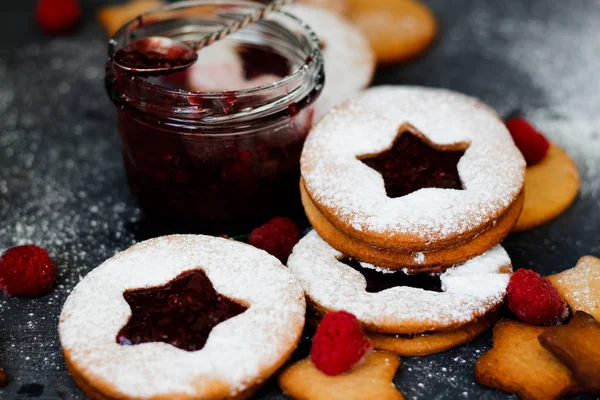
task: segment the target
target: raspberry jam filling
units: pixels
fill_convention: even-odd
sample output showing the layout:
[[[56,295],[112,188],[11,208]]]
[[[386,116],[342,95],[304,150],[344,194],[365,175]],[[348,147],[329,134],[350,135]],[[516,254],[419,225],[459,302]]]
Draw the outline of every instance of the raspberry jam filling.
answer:
[[[273,75],[282,78],[290,74],[292,70],[289,60],[284,57],[280,54],[266,47],[250,46],[238,46],[236,50],[241,59],[246,79],[250,80],[265,75]]]
[[[463,189],[462,183],[458,174],[457,165],[459,161],[464,154],[464,150],[452,151],[445,151],[436,149],[420,138],[408,131],[404,131],[395,141],[392,148],[373,157],[365,158],[361,161],[381,174],[384,180],[387,195],[391,198],[401,197],[424,188]]]
[[[127,291],[122,295],[131,307],[132,315],[128,323],[121,329],[116,338],[117,343],[124,345],[133,345],[151,342],[164,342],[187,351],[196,351],[203,348],[212,329],[220,323],[243,313],[248,308],[217,293],[211,282],[204,272],[200,270],[195,270],[183,273],[163,286],[150,288]]]
[[[313,91],[277,111],[254,120],[216,124],[204,123],[203,118],[193,119],[188,124],[173,113],[173,118],[153,115],[153,107],[144,105],[144,113],[127,102],[118,108],[118,115],[124,162],[129,184],[141,207],[149,215],[185,232],[242,233],[276,215],[296,216],[301,214],[298,185],[300,156],[304,141],[312,124],[314,111],[311,106],[321,89],[316,86]],[[173,100],[168,95],[161,102],[180,101],[176,93],[190,91],[190,102],[212,114],[211,109],[224,118],[260,106],[262,102],[273,103],[273,99],[264,96],[284,96],[288,88],[274,89],[263,96],[261,91],[253,95],[239,96],[229,89],[242,89],[245,84],[253,87],[275,81],[299,67],[280,53],[266,46],[240,45],[219,48],[213,60],[210,54],[184,72],[146,79],[150,82],[174,90]],[[129,88],[129,80],[118,75],[110,83],[119,102],[124,97],[119,94],[121,88]],[[198,97],[193,93],[219,92],[215,100],[211,96]],[[152,92],[147,92],[153,102],[161,99]]]
[[[339,260],[339,261],[359,272],[364,276],[367,283],[366,291],[370,293],[377,293],[390,288],[402,286],[422,289],[427,291],[442,292],[442,286],[440,276],[436,274],[429,273],[407,274],[403,271],[399,271],[391,273],[386,273],[370,268],[364,268],[357,259],[346,257]]]

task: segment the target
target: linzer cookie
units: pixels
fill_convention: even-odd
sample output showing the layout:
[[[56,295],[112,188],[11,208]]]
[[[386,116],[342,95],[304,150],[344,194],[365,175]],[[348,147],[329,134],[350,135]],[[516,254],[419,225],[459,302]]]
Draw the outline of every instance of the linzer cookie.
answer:
[[[376,63],[375,56],[368,41],[360,30],[342,17],[322,8],[300,4],[295,4],[284,8],[308,24],[318,36],[321,42],[324,61],[326,78],[325,85],[321,94],[315,105],[315,120],[317,121],[335,106],[354,95],[369,85],[374,74]]]
[[[360,96],[336,108],[315,126],[306,141],[301,160],[301,188],[305,210],[310,222],[324,240],[343,253],[365,262],[389,269],[406,269],[411,272],[439,271],[477,256],[498,244],[510,231],[516,222],[522,207],[525,162],[504,124],[493,110],[476,99],[445,90],[414,87],[388,87],[371,88]]]
[[[89,397],[105,399],[173,398],[184,399],[239,399],[248,397],[287,360],[299,340],[304,323],[305,303],[303,292],[293,277],[278,260],[262,251],[240,242],[204,236],[178,235],[153,239],[139,244],[115,256],[93,271],[77,285],[65,303],[59,322],[59,334],[67,365],[75,381]]]
[[[474,339],[493,322],[493,313],[502,303],[512,268],[510,260],[505,251],[499,246],[474,259],[438,274],[423,273],[411,276],[402,271],[393,272],[349,258],[330,246],[313,230],[298,243],[288,261],[288,266],[305,291],[310,304],[320,315],[332,311],[346,311],[355,315],[369,333],[387,334],[391,336],[374,335],[376,347],[397,351],[404,355],[423,355],[446,350]],[[406,337],[391,335],[411,335]]]

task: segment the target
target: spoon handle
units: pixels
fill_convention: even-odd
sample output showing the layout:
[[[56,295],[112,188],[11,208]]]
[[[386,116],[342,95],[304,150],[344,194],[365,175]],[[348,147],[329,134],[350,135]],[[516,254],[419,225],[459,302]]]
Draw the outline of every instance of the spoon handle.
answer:
[[[294,0],[274,0],[258,11],[247,15],[242,19],[220,30],[213,33],[198,41],[189,44],[197,51],[204,47],[208,46],[244,28],[249,25],[266,18],[271,12],[278,11],[284,6],[292,3]]]

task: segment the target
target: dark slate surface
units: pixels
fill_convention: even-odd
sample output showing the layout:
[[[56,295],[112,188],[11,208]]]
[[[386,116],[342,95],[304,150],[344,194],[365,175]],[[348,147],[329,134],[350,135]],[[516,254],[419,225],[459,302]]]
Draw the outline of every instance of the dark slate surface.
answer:
[[[141,215],[127,189],[122,168],[112,106],[105,95],[102,82],[106,40],[92,17],[99,0],[85,2],[85,23],[73,36],[50,39],[38,32],[32,21],[33,2],[6,1],[0,5],[0,216],[0,249],[31,241],[46,247],[59,265],[59,278],[56,292],[39,299],[0,299],[0,364],[10,376],[10,385],[0,392],[0,398],[83,399],[66,370],[57,339],[56,324],[62,304],[77,280],[104,260],[138,240],[161,234],[165,231]],[[379,70],[375,84],[415,84],[446,87],[482,97],[505,115],[516,110],[527,115],[574,156],[583,174],[582,193],[574,206],[556,221],[533,232],[509,237],[505,244],[517,267],[530,267],[547,275],[573,266],[579,257],[586,254],[600,255],[599,201],[600,197],[600,96],[596,93],[600,85],[597,73],[600,63],[597,24],[600,19],[600,3],[592,1],[526,0],[487,1],[467,0],[429,0],[441,21],[441,39],[427,55],[412,64]],[[478,386],[472,379],[473,363],[491,345],[489,333],[467,346],[434,357],[405,358],[395,382],[408,399],[474,398],[483,399],[503,398],[507,395]],[[272,383],[257,395],[262,399],[284,399]]]

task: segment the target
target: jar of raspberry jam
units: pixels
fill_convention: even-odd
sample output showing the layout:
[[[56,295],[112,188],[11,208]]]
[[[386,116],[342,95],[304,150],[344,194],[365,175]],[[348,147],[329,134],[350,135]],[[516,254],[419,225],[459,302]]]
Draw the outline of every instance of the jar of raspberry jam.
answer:
[[[113,62],[114,54],[134,40],[150,36],[166,36],[181,40],[195,40],[256,9],[257,2],[220,0],[177,3],[142,16],[124,26],[110,41],[106,75],[106,89],[117,110],[118,127],[127,177],[131,189],[145,213],[179,228],[191,231],[240,232],[263,222],[276,215],[293,215],[300,210],[298,187],[300,155],[304,141],[313,122],[313,104],[324,84],[323,63],[318,38],[302,21],[284,12],[273,13],[267,20],[254,24],[227,38],[199,51],[199,61],[184,72],[152,77],[133,76],[119,69]]]

